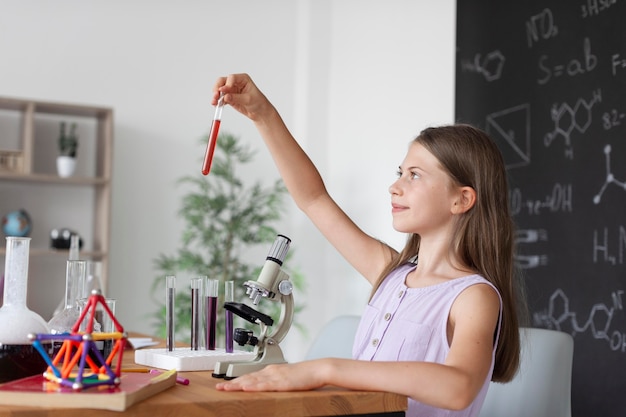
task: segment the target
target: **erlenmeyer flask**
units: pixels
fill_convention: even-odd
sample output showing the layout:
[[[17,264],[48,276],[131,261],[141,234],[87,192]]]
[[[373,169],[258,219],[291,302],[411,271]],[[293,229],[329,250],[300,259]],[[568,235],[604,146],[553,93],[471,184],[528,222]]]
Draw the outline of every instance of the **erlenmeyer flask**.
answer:
[[[66,270],[66,287],[65,292],[64,307],[61,311],[51,318],[48,324],[51,334],[57,334],[70,333],[73,327],[79,319],[80,314],[78,300],[82,297],[86,274],[86,261],[82,260],[68,260]]]
[[[85,282],[83,290],[82,298],[88,298],[92,293],[92,291],[97,290],[104,296],[106,295],[103,288],[102,281],[102,262],[100,261],[88,260],[86,266],[86,275]]]
[[[80,246],[80,238],[78,234],[72,234],[70,237],[70,246],[69,251],[68,260],[79,260]],[[65,307],[65,297],[60,300],[60,301],[53,314],[52,317],[54,317],[61,313]]]
[[[5,276],[3,305],[0,310],[0,383],[41,373],[47,368],[46,363],[37,350],[33,347],[28,335],[32,333],[48,333],[49,329],[44,319],[38,314],[28,308],[26,304],[27,296],[30,237],[6,237]]]

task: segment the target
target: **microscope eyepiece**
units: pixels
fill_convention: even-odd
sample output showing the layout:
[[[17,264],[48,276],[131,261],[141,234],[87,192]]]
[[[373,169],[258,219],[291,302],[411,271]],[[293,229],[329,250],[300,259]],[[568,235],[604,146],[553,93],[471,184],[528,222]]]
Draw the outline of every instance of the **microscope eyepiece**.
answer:
[[[275,262],[281,266],[284,261],[290,245],[291,239],[283,235],[278,234],[265,260],[270,260]]]

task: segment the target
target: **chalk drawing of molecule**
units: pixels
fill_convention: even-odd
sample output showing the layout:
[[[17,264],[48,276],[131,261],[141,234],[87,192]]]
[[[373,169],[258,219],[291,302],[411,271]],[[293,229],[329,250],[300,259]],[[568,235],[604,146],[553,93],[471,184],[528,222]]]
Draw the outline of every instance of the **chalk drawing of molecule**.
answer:
[[[592,115],[591,110],[594,105],[602,101],[601,89],[597,89],[593,94],[592,99],[588,101],[581,98],[577,100],[574,106],[570,106],[568,103],[554,104],[551,110],[551,117],[555,124],[554,130],[546,134],[544,138],[544,146],[549,147],[557,137],[561,136],[564,138],[565,152],[566,156],[573,158],[573,154],[571,136],[574,131],[584,134],[592,123]]]
[[[594,339],[606,341],[608,343],[611,350],[626,353],[626,334],[618,330],[611,330],[611,325],[616,313],[623,310],[622,297],[625,291],[619,290],[612,292],[612,306],[602,303],[597,303],[593,305],[588,317],[584,322],[579,322],[577,318],[577,313],[570,310],[570,304],[569,299],[562,289],[557,289],[552,295],[549,300],[549,305],[547,311],[538,312],[534,313],[533,318],[534,324],[540,326],[555,330],[562,331],[569,333],[574,337],[578,334],[586,332],[590,332]]]
[[[489,52],[484,58],[481,54],[476,54],[472,61],[464,58],[461,62],[462,71],[470,71],[482,74],[486,81],[491,82],[500,79],[503,70],[504,64],[506,60],[504,56],[499,50]]]
[[[610,160],[611,162],[610,154],[611,156],[611,145],[605,145],[604,149],[606,164],[606,174],[605,181],[600,190],[593,198],[594,204],[599,204],[602,196],[609,184],[614,184],[623,189],[626,190],[626,182],[617,180],[614,175],[611,171]]]
[[[501,76],[503,67],[505,62],[505,58],[502,53],[498,50],[489,53],[484,59],[481,65],[482,72],[486,80],[490,82],[499,79]]]

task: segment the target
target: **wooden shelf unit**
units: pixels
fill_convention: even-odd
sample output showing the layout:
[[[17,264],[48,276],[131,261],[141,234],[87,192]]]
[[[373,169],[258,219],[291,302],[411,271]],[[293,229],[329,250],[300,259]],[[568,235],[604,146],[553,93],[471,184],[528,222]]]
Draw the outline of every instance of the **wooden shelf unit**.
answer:
[[[0,161],[0,217],[13,210],[23,208],[31,215],[33,227],[30,256],[29,291],[29,305],[32,292],[49,291],[54,284],[54,292],[63,295],[65,263],[61,260],[68,255],[68,251],[51,249],[49,236],[52,229],[66,227],[78,233],[83,240],[81,258],[102,261],[102,278],[105,294],[108,286],[110,231],[112,150],[113,142],[113,109],[105,107],[72,104],[6,97],[0,97],[0,155],[4,154],[6,158]],[[76,171],[73,176],[62,178],[55,171],[60,122],[76,123],[79,140]],[[44,282],[49,279],[40,275],[50,275],[49,266],[43,265],[43,273],[38,267],[38,263],[60,265],[51,282]],[[54,299],[50,305],[42,306],[40,313],[46,318],[50,309],[55,307],[59,299]],[[37,304],[42,305],[42,294],[32,294]],[[0,257],[4,258],[6,248],[3,243],[0,247]],[[63,282],[63,290],[57,289],[59,282]],[[34,311],[38,306],[30,306]]]

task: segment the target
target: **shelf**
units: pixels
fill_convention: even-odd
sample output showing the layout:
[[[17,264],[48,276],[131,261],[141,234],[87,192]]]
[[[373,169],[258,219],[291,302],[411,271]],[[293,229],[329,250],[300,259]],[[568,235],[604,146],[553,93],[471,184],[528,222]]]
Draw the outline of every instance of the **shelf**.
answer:
[[[41,113],[65,116],[76,116],[92,118],[99,118],[108,117],[113,110],[109,108],[89,105],[77,104],[71,104],[45,101],[24,99],[12,97],[0,97],[0,109],[22,112],[27,112],[30,106],[34,106],[37,113]]]
[[[54,175],[40,174],[20,174],[4,172],[0,172],[0,180],[19,182],[44,183],[62,184],[71,185],[80,185],[89,186],[106,184],[110,179],[96,177],[92,178],[84,177],[69,177],[65,178]]]
[[[107,293],[109,264],[111,190],[113,143],[113,109],[106,107],[35,100],[10,97],[0,97],[0,202],[0,216],[17,209],[24,209],[29,213],[32,223],[29,270],[29,302],[34,310],[44,317],[49,316],[57,306],[55,298],[63,296],[66,262],[69,251],[50,248],[49,231],[61,227],[66,227],[80,235],[84,245],[80,252],[80,258],[102,261],[102,277],[103,290]],[[57,174],[58,141],[61,123],[75,124],[78,137],[78,151],[76,157],[76,168],[73,176],[61,177]],[[0,257],[6,258],[5,247],[0,244]]]
[[[29,252],[29,256],[35,257],[48,256],[63,257],[67,258],[69,254],[69,250],[64,250],[36,248],[31,248]],[[101,251],[80,251],[80,259],[101,259],[106,257],[106,253]],[[6,248],[0,248],[0,257],[4,257],[6,253]]]

